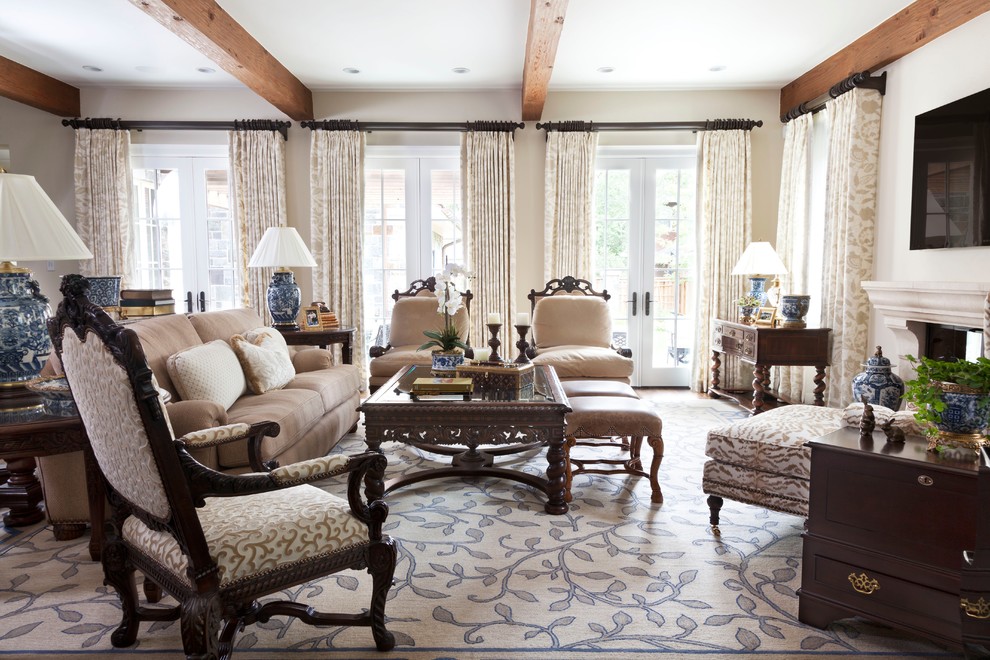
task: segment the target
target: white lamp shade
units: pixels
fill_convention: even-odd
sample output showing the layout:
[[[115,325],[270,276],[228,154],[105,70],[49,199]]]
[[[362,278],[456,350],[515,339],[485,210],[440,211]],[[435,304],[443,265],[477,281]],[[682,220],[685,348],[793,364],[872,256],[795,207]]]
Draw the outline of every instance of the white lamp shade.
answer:
[[[732,275],[755,275],[759,274],[772,275],[787,274],[787,269],[769,242],[752,242],[748,246],[731,272]]]
[[[91,253],[56,206],[32,176],[6,173],[0,173],[0,261],[78,260],[94,258]]]
[[[298,266],[313,267],[317,265],[309,250],[295,228],[289,227],[270,227],[266,231],[248,263],[248,267],[294,267]]]

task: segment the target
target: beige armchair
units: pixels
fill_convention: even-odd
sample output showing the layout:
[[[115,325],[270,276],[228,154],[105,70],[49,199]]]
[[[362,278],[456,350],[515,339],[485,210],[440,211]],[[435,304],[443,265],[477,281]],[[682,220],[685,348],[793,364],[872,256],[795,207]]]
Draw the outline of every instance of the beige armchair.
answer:
[[[438,329],[442,323],[442,317],[438,312],[438,301],[435,294],[437,282],[433,276],[423,280],[415,280],[405,292],[396,291],[391,295],[394,301],[386,344],[373,346],[368,350],[371,358],[370,366],[369,391],[373,392],[386,382],[405,365],[423,365],[428,366],[432,364],[432,348],[417,350],[429,340],[422,331]],[[473,296],[469,290],[461,294],[465,304],[452,318],[466,344],[469,339],[469,317],[470,303]],[[467,356],[472,357],[470,350]]]
[[[534,363],[553,366],[561,381],[579,379],[605,379],[629,383],[634,369],[631,349],[612,347],[611,320],[607,302],[611,296],[605,291],[595,292],[588,281],[568,276],[549,281],[542,291],[531,290],[528,297],[531,302],[532,326],[531,346],[527,352]]]
[[[279,433],[275,422],[230,424],[174,437],[158,385],[134,330],[118,324],[85,297],[88,285],[79,275],[63,278],[62,291],[65,297],[48,327],[109,494],[111,518],[102,558],[105,582],[116,590],[121,603],[121,623],[110,636],[114,647],[134,645],[141,621],[180,620],[182,644],[187,658],[228,657],[234,648],[234,634],[245,625],[267,621],[274,615],[297,617],[309,624],[370,626],[378,650],[391,650],[395,640],[385,627],[385,601],[392,581],[397,555],[395,543],[381,531],[389,509],[382,499],[385,457],[376,453],[326,456],[246,475],[220,474],[193,459],[190,450]],[[320,613],[300,602],[258,599],[343,569],[367,569],[372,577],[370,609],[356,614]],[[135,570],[179,602],[172,608],[147,608],[138,604]],[[347,500],[307,483],[348,473]],[[145,585],[150,600],[157,600],[157,589]],[[349,592],[337,602],[351,602]]]

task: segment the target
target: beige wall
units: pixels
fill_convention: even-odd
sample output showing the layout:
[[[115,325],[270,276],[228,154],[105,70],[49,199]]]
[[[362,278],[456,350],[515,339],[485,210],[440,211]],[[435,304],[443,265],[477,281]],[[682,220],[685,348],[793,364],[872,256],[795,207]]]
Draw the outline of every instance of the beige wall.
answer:
[[[883,103],[877,213],[877,240],[874,279],[884,281],[990,282],[990,247],[978,247],[930,250],[909,250],[914,121],[916,115],[990,87],[990,64],[976,53],[985,53],[990,36],[990,14],[983,14],[889,66],[886,92]],[[871,325],[871,345],[895,346],[893,335],[874,313]]]

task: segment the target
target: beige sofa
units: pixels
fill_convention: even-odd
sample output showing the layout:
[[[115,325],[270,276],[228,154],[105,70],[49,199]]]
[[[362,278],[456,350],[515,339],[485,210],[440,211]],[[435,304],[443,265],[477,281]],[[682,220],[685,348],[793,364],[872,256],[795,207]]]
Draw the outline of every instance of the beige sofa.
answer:
[[[264,327],[262,319],[252,309],[237,309],[186,315],[178,314],[145,319],[127,324],[138,336],[159,386],[170,394],[171,399],[166,408],[176,437],[195,430],[236,422],[253,423],[263,421],[276,421],[281,429],[277,436],[264,438],[259,449],[263,461],[274,460],[283,465],[326,454],[358,421],[360,380],[358,369],[352,365],[334,365],[331,353],[321,348],[286,346],[295,374],[284,388],[253,394],[249,388],[227,407],[212,400],[182,400],[179,389],[187,389],[174,381],[166,364],[170,357],[186,350],[205,346],[214,339],[230,342],[232,336],[249,334]],[[71,538],[83,530],[89,519],[82,455],[78,453],[38,458],[48,517],[55,527],[56,537]],[[193,451],[195,457],[205,465],[224,472],[239,473],[250,471],[246,441]],[[229,385],[231,378],[220,378],[219,386]]]
[[[611,380],[630,383],[634,366],[630,349],[618,349],[611,346],[612,335],[607,292],[595,292],[588,281],[569,277],[551,280],[541,292],[531,290],[530,295],[532,316],[531,343],[528,353],[534,363],[553,366],[561,381],[597,379]]]

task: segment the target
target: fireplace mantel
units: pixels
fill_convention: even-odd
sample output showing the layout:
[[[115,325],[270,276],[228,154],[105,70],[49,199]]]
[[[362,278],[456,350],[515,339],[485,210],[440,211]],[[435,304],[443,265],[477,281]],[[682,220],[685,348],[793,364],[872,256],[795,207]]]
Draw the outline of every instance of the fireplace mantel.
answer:
[[[931,323],[973,328],[984,328],[985,305],[990,287],[990,283],[972,282],[901,282],[863,281],[862,286],[867,293],[874,308],[882,317],[885,326],[893,332],[897,341],[896,354],[900,357],[909,354],[917,356],[923,353],[925,337],[925,324]],[[897,367],[903,378],[911,375],[910,365],[902,361]]]

